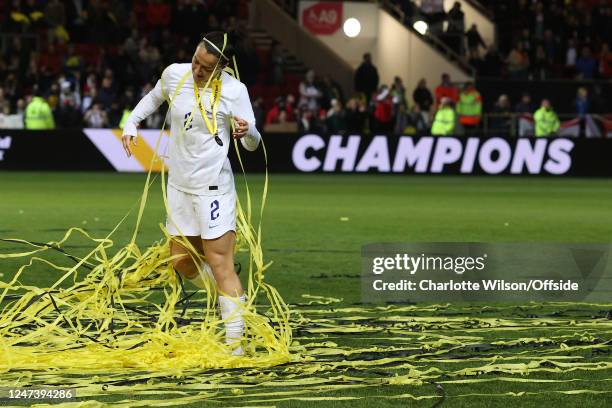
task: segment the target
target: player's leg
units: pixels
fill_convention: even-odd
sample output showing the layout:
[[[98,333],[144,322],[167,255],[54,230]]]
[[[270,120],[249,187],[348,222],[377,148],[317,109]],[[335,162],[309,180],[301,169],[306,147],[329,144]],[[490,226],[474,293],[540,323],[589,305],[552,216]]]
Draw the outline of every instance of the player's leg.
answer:
[[[222,295],[234,297],[240,297],[243,293],[242,285],[234,268],[234,263],[235,231],[228,231],[219,237],[214,239],[204,239],[202,242],[206,259],[212,270],[219,290]]]
[[[234,253],[236,238],[235,234],[236,228],[236,195],[233,191],[228,193],[209,197],[202,197],[200,208],[202,215],[202,237],[205,256],[212,269],[219,293],[219,304],[222,317],[225,323],[226,333],[226,343],[233,345],[233,354],[243,354],[239,343],[244,331],[243,306],[245,299],[241,283],[234,269]]]
[[[184,238],[188,241],[190,245],[186,244],[182,238],[177,236],[173,236],[170,242],[170,251],[173,259],[172,264],[173,268],[185,279],[192,280],[198,276],[198,267],[203,262],[202,258],[204,254],[202,246],[202,241],[200,236],[185,236]],[[191,245],[192,249],[189,248]]]
[[[239,355],[243,354],[242,348],[240,344],[244,329],[243,306],[246,300],[241,283],[234,269],[234,261],[235,231],[228,231],[220,237],[213,239],[207,239],[203,240],[204,251],[206,258],[212,269],[217,285],[219,292],[219,304],[221,312],[221,316],[225,323],[226,335],[226,343],[232,346],[234,355]]]
[[[177,272],[186,279],[191,281],[198,288],[214,287],[214,281],[211,270],[203,261],[203,250],[201,236],[201,225],[196,216],[194,205],[198,203],[198,197],[178,190],[168,184],[168,201],[169,211],[166,224],[166,228],[172,236],[170,243],[170,252],[173,257],[172,265]]]

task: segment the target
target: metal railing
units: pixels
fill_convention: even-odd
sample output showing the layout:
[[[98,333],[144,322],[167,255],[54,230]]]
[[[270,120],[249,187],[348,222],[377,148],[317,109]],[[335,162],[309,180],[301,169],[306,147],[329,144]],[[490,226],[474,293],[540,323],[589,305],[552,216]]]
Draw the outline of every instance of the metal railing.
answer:
[[[526,136],[533,136],[533,130],[529,129],[521,128],[520,120],[525,119],[529,121],[533,119],[533,113],[483,113],[480,126],[476,129],[466,133],[474,133],[489,136],[507,136],[511,137]],[[561,127],[558,133],[570,136],[583,137],[587,136],[592,137],[607,137],[607,133],[605,122],[612,122],[612,120],[605,118],[611,114],[588,114],[581,118],[578,114],[563,113],[557,115],[561,123]]]

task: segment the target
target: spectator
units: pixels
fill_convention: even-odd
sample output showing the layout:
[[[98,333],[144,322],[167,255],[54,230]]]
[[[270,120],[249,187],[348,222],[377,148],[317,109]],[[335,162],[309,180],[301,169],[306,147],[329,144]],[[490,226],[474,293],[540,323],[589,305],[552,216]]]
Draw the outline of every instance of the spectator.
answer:
[[[23,114],[19,113],[11,114],[10,105],[4,104],[0,113],[0,129],[23,129],[24,125],[23,120]]]
[[[67,100],[70,100],[72,105],[73,106],[77,107],[81,105],[81,98],[79,92],[74,89],[75,85],[74,85],[69,81],[65,79],[60,79],[60,92],[59,101],[60,105],[65,104]]]
[[[418,105],[421,111],[425,113],[429,112],[431,107],[433,104],[433,97],[430,91],[427,87],[425,78],[421,78],[418,83],[417,87],[413,90],[413,99],[416,105]]]
[[[443,23],[445,19],[444,0],[421,0],[421,7],[420,9],[428,24],[430,32],[434,35],[439,36],[442,34]]]
[[[31,130],[44,130],[55,129],[55,122],[51,108],[45,99],[42,98],[38,90],[37,89],[31,101],[26,107],[24,116],[25,128]]]
[[[533,24],[534,28],[534,38],[538,40],[542,40],[544,36],[545,24],[544,5],[541,3],[537,3],[535,9],[535,15]]]
[[[369,102],[374,92],[378,89],[379,81],[379,77],[377,69],[372,63],[370,52],[363,55],[363,61],[356,71],[354,80],[355,84],[354,84],[356,91],[364,94],[367,102]]]
[[[119,102],[116,98],[112,103],[107,113],[108,121],[108,127],[113,128],[118,128],[123,118],[124,110]]]
[[[572,38],[569,40],[568,47],[566,52],[565,67],[567,75],[572,77],[575,75],[576,69],[577,51],[576,44],[576,40]]]
[[[16,114],[21,115],[22,117],[22,119],[25,115],[26,103],[24,99],[21,98],[17,100],[16,105]]]
[[[4,89],[0,86],[0,107],[11,104],[10,103],[10,101],[6,98]]]
[[[58,128],[62,128],[66,129],[77,128],[82,126],[81,115],[75,103],[74,99],[68,98],[61,102],[57,112],[57,124]]]
[[[295,122],[296,120],[296,115],[295,96],[292,94],[288,94],[285,99],[285,107],[286,117],[288,122]]]
[[[50,87],[48,93],[47,98],[47,102],[52,110],[55,110],[59,104],[60,94],[60,88],[58,83],[57,82],[53,82]]]
[[[344,101],[343,92],[339,84],[328,75],[324,75],[321,87],[322,96],[321,101],[321,107],[326,110],[331,109],[331,101],[334,99],[338,100],[341,105]]]
[[[319,108],[319,101],[322,96],[321,92],[315,83],[315,75],[314,71],[310,70],[306,73],[304,80],[300,83],[299,88],[300,96],[299,107],[306,106],[310,111],[317,112]]]
[[[508,136],[510,134],[512,118],[512,114],[510,101],[507,95],[503,94],[500,95],[493,108],[493,114],[490,120],[489,124],[492,135]]]
[[[527,54],[523,49],[523,45],[521,42],[517,42],[515,46],[509,54],[505,62],[508,64],[508,71],[512,79],[526,79],[527,75],[527,71],[530,65],[529,58]]]
[[[266,120],[265,121],[266,125],[281,123],[285,123],[289,121],[294,118],[288,118],[288,116],[284,97],[279,96],[275,100],[273,107],[269,110],[266,116]]]
[[[480,56],[477,50],[473,49],[469,51],[469,53],[468,64],[474,68],[477,74],[481,74],[485,68],[483,59]]]
[[[59,74],[62,66],[62,60],[59,52],[52,41],[47,46],[45,52],[40,55],[39,63],[41,68],[45,69],[48,72],[53,75]]]
[[[581,87],[577,89],[576,104],[576,113],[582,118],[589,113],[589,106],[588,91],[585,87]]]
[[[481,121],[482,109],[482,99],[480,94],[472,82],[467,82],[464,87],[464,88],[459,97],[459,101],[457,105],[456,111],[459,117],[459,123],[468,131],[472,130],[478,127]]]
[[[87,127],[92,128],[103,128],[108,126],[108,120],[107,113],[102,109],[102,105],[98,102],[94,102],[93,106],[86,112],[84,117],[84,121]]]
[[[531,66],[531,74],[534,79],[540,80],[544,80],[548,78],[549,74],[549,61],[545,51],[542,45],[538,45],[536,49],[535,56],[533,63]]]
[[[440,105],[442,98],[447,97],[454,103],[458,102],[459,96],[459,91],[457,87],[451,83],[450,74],[444,73],[441,77],[441,84],[435,89],[436,105]]]
[[[454,109],[452,105],[452,99],[448,97],[443,97],[440,102],[439,108],[435,115],[433,123],[431,129],[431,134],[437,136],[450,135],[454,134],[456,122],[456,117]]]
[[[113,81],[112,77],[108,76],[103,78],[101,88],[97,93],[98,101],[104,109],[108,109],[116,96],[113,85]]]
[[[85,92],[83,96],[80,108],[81,113],[83,114],[88,110],[89,110],[93,103],[93,102],[97,97],[97,92],[96,88],[91,88],[90,90],[86,91]]]
[[[393,108],[391,92],[387,85],[382,85],[376,95],[374,102],[373,124],[372,129],[374,132],[385,133],[392,130]]]
[[[305,107],[299,111],[299,116],[300,120],[298,122],[298,131],[302,133],[313,131],[317,131],[316,130],[318,126],[317,118],[313,111]]]
[[[393,109],[393,115],[395,115],[398,109],[399,105],[403,103],[407,105],[407,102],[405,94],[405,88],[402,81],[400,77],[396,76],[395,75],[393,83],[390,90],[392,99]]]
[[[284,82],[285,70],[285,63],[286,65],[285,57],[282,51],[282,49],[279,43],[274,43],[270,56],[271,74],[271,83],[277,86],[281,86]]]
[[[153,129],[159,129],[163,123],[166,113],[164,110],[159,109],[147,117],[141,124],[144,128]],[[140,100],[151,91],[152,91],[154,86],[151,82],[147,82],[141,90],[140,95]],[[132,106],[134,97],[132,94],[132,91],[129,87],[125,94],[126,101],[131,101],[129,106]],[[163,106],[163,109],[167,107]]]
[[[589,112],[590,104],[587,88],[583,87],[579,87],[577,91],[576,102],[576,111],[579,116],[580,121],[579,128],[579,135],[584,137],[586,128],[586,117]]]
[[[598,72],[600,77],[606,79],[612,78],[612,54],[609,47],[608,43],[603,43],[600,52],[599,57],[599,61]]]
[[[461,3],[456,0],[447,16],[448,25],[446,31],[447,41],[451,49],[455,50],[459,55],[463,55],[464,53],[463,47],[465,27],[465,17],[461,7]]]
[[[523,93],[520,102],[516,105],[515,110],[516,113],[523,114],[530,114],[533,112],[534,108],[531,102],[531,97],[529,93]]]
[[[540,108],[534,113],[535,133],[536,137],[543,137],[552,135],[557,133],[558,129],[559,131],[560,124],[559,120],[556,114],[553,110],[549,100],[547,99],[543,99]]]
[[[398,136],[407,135],[422,135],[426,133],[428,129],[428,127],[418,105],[414,105],[409,113],[407,110],[407,105],[403,103],[399,105],[394,128],[394,134]]]
[[[493,45],[488,48],[482,63],[480,75],[488,77],[500,77],[503,65],[503,60],[497,48]]]
[[[542,45],[546,53],[547,57],[549,61],[554,62],[556,58],[556,52],[558,47],[557,42],[551,30],[547,29],[544,33],[544,37]]]
[[[531,54],[533,50],[533,46],[531,37],[531,33],[529,29],[526,28],[521,31],[521,36],[519,41],[522,45],[522,50],[529,55]]]
[[[160,53],[157,47],[156,47],[145,38],[140,41],[140,47],[138,55],[139,56],[140,64],[138,65],[140,73],[141,78],[150,81],[155,69],[160,61],[161,57]]]
[[[265,111],[263,107],[263,97],[256,97],[252,103],[254,114],[257,129],[263,129],[266,119],[266,115]]]
[[[171,13],[170,6],[161,2],[160,0],[149,0],[149,1],[146,7],[146,13],[145,13],[147,25],[151,28],[165,27],[169,25],[171,20]]]
[[[346,122],[347,130],[350,134],[360,134],[364,131],[366,120],[367,115],[365,102],[362,100],[358,101],[356,98],[352,98],[347,101],[345,112],[345,118]]]
[[[64,4],[58,0],[50,0],[45,9],[45,18],[49,27],[49,38],[56,38],[65,41],[69,41],[69,35],[65,28],[66,20],[66,16]]]
[[[466,39],[469,52],[470,51],[474,50],[478,52],[481,45],[485,49],[487,48],[485,43],[478,31],[476,24],[472,24],[470,28],[466,33]]]
[[[593,79],[597,69],[597,62],[592,56],[591,49],[585,46],[581,51],[581,55],[576,61],[576,69],[580,79]]]
[[[328,133],[333,134],[344,134],[347,130],[345,113],[342,105],[338,99],[332,99],[330,108],[327,113],[326,120],[327,129]]]

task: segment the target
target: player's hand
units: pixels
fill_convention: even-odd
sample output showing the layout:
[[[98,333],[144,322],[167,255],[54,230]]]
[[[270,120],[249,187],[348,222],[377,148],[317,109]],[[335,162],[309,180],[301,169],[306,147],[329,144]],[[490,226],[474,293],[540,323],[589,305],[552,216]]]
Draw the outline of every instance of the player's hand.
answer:
[[[240,139],[246,135],[249,129],[249,126],[247,121],[238,117],[234,116],[233,118],[234,122],[234,126],[233,130],[232,135],[234,139]]]
[[[128,135],[124,135],[122,138],[122,143],[127,156],[131,158],[132,152],[131,146],[136,146],[137,140],[136,136]]]

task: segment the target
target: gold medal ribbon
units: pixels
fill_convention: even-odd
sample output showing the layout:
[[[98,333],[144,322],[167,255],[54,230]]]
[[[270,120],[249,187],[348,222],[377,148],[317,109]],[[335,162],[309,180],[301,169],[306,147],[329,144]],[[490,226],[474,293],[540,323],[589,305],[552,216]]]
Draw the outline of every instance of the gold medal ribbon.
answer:
[[[213,80],[211,84],[211,79],[214,78],[221,58],[219,58],[213,70],[213,72],[208,79],[204,87],[206,89],[211,85],[211,93],[210,104],[211,106],[212,122],[208,117],[204,108],[202,99],[199,92],[199,88],[194,77],[194,93],[197,105],[207,128],[212,136],[217,137],[218,130],[217,115],[218,108],[220,101],[222,83],[221,78],[221,72],[219,72],[217,79]],[[215,46],[222,56],[227,44],[227,33],[224,34],[223,48],[220,50]],[[210,44],[215,45],[213,43],[209,42]]]
[[[204,108],[202,99],[203,99],[200,95],[199,90],[197,85],[194,80],[194,92],[197,104],[204,120],[205,124],[211,135],[216,136],[218,130],[217,113],[220,100],[222,82],[220,78],[216,80],[212,81],[212,86],[210,102],[212,116],[212,120],[209,119]],[[207,84],[210,82],[210,78]]]

